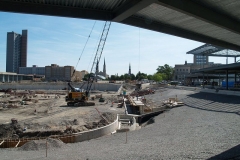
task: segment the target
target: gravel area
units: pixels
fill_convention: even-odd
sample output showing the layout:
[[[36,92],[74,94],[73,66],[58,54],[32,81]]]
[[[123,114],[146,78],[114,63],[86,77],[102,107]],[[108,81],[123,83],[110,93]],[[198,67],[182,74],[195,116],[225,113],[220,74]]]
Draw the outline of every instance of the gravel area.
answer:
[[[36,140],[30,141],[26,143],[22,146],[17,149],[20,151],[26,151],[41,150],[46,149],[46,145],[49,151],[50,150],[54,150],[56,148],[62,148],[66,145],[61,141],[56,139],[49,138],[46,140]],[[47,145],[46,143],[47,140]]]
[[[126,144],[126,133],[118,133],[79,143],[69,144],[65,144],[64,148],[57,148],[48,152],[48,158],[45,157],[45,150],[31,151],[21,151],[17,149],[0,149],[1,160],[8,159],[16,159],[20,160],[31,159],[65,159],[104,159],[176,159],[176,160],[183,159],[240,159],[240,119],[239,115],[240,109],[240,99],[232,96],[213,94],[199,93],[195,91],[175,89],[164,89],[156,91],[156,94],[147,96],[145,97],[157,102],[167,98],[176,96],[182,101],[186,103],[186,105],[182,107],[174,108],[154,118],[154,123],[146,126],[141,129],[127,133],[128,139]]]

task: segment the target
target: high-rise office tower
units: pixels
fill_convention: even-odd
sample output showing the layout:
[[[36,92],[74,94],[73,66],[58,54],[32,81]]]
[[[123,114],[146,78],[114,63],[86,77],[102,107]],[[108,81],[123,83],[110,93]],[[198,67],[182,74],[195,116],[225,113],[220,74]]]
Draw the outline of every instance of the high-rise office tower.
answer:
[[[22,35],[14,32],[8,32],[7,35],[7,39],[6,58],[6,72],[13,72],[18,73],[18,68],[21,67],[26,67],[27,65],[27,37],[28,31],[26,30],[22,30]]]

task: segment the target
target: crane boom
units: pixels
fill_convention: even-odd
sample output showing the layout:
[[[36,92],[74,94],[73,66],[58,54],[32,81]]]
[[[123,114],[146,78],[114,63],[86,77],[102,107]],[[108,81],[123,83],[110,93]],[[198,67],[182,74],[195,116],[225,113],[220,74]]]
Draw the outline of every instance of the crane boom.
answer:
[[[94,59],[91,69],[88,79],[88,82],[86,90],[86,96],[88,96],[90,90],[92,85],[93,81],[90,76],[91,76],[91,73],[93,73],[93,69],[95,69],[94,74],[95,74],[94,78],[96,78],[97,74],[97,70],[99,61],[100,61],[101,57],[105,44],[108,34],[111,24],[111,22],[110,21],[106,21],[104,25],[100,40],[99,41],[99,42],[96,53]]]
[[[94,68],[96,69],[97,62],[98,63],[100,61],[101,57],[105,44],[107,38],[111,23],[110,21],[106,21],[104,25],[104,26],[101,37],[99,41],[98,47],[95,55],[93,63],[91,69],[91,74]],[[94,73],[96,73],[96,70],[95,71]]]

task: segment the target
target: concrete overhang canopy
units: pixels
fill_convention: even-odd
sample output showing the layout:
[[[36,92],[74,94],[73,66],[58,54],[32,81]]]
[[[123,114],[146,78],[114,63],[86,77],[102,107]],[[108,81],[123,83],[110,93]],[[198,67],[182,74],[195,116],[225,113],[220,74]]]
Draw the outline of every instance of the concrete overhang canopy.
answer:
[[[207,77],[209,79],[215,79],[222,78],[226,78],[225,72],[224,74],[211,74],[204,76]],[[201,73],[197,73],[195,74],[191,74],[184,77],[187,78],[197,78],[198,79],[203,77],[203,74]],[[230,74],[229,77],[230,78],[234,78],[234,76]]]
[[[199,47],[187,52],[187,54],[200,55],[205,56],[209,56],[226,57],[240,57],[240,52],[239,52],[232,50],[226,49],[222,47],[216,46],[210,44],[206,44],[204,45],[203,45]]]
[[[215,45],[234,50],[240,51],[240,0],[0,0],[0,11],[11,12],[46,15],[79,18],[93,19],[97,20],[112,21],[156,31],[181,37],[206,43]]]
[[[197,71],[192,72],[195,73],[210,73],[208,74],[220,73],[225,74],[227,70],[230,73],[240,73],[240,63],[234,63],[232,64],[223,65],[212,67],[211,67],[200,69]]]

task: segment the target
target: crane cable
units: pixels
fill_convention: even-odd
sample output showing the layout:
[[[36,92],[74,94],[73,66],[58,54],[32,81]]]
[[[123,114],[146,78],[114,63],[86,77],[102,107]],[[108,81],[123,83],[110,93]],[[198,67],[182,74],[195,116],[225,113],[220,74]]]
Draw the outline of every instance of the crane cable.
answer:
[[[87,72],[88,70],[90,74],[89,68],[90,66],[90,65],[94,58],[94,56],[96,52],[98,45],[99,41],[96,41],[96,44],[94,49],[90,60],[88,65]],[[101,36],[101,32],[98,37],[99,40]],[[102,29],[103,31],[104,25],[104,24],[103,22]]]
[[[139,55],[138,60],[138,73],[140,73],[140,66],[141,68],[140,64],[141,66],[140,61],[141,56],[140,58],[141,54],[141,41],[140,28],[139,29],[139,46],[138,50],[139,54],[138,57]],[[139,74],[139,76],[140,76],[140,75]]]
[[[76,69],[77,69],[78,64],[80,60],[85,49],[90,37],[93,30],[95,26],[96,22],[97,21],[95,21],[89,35],[83,49],[77,63],[75,68],[71,77],[73,77]]]

